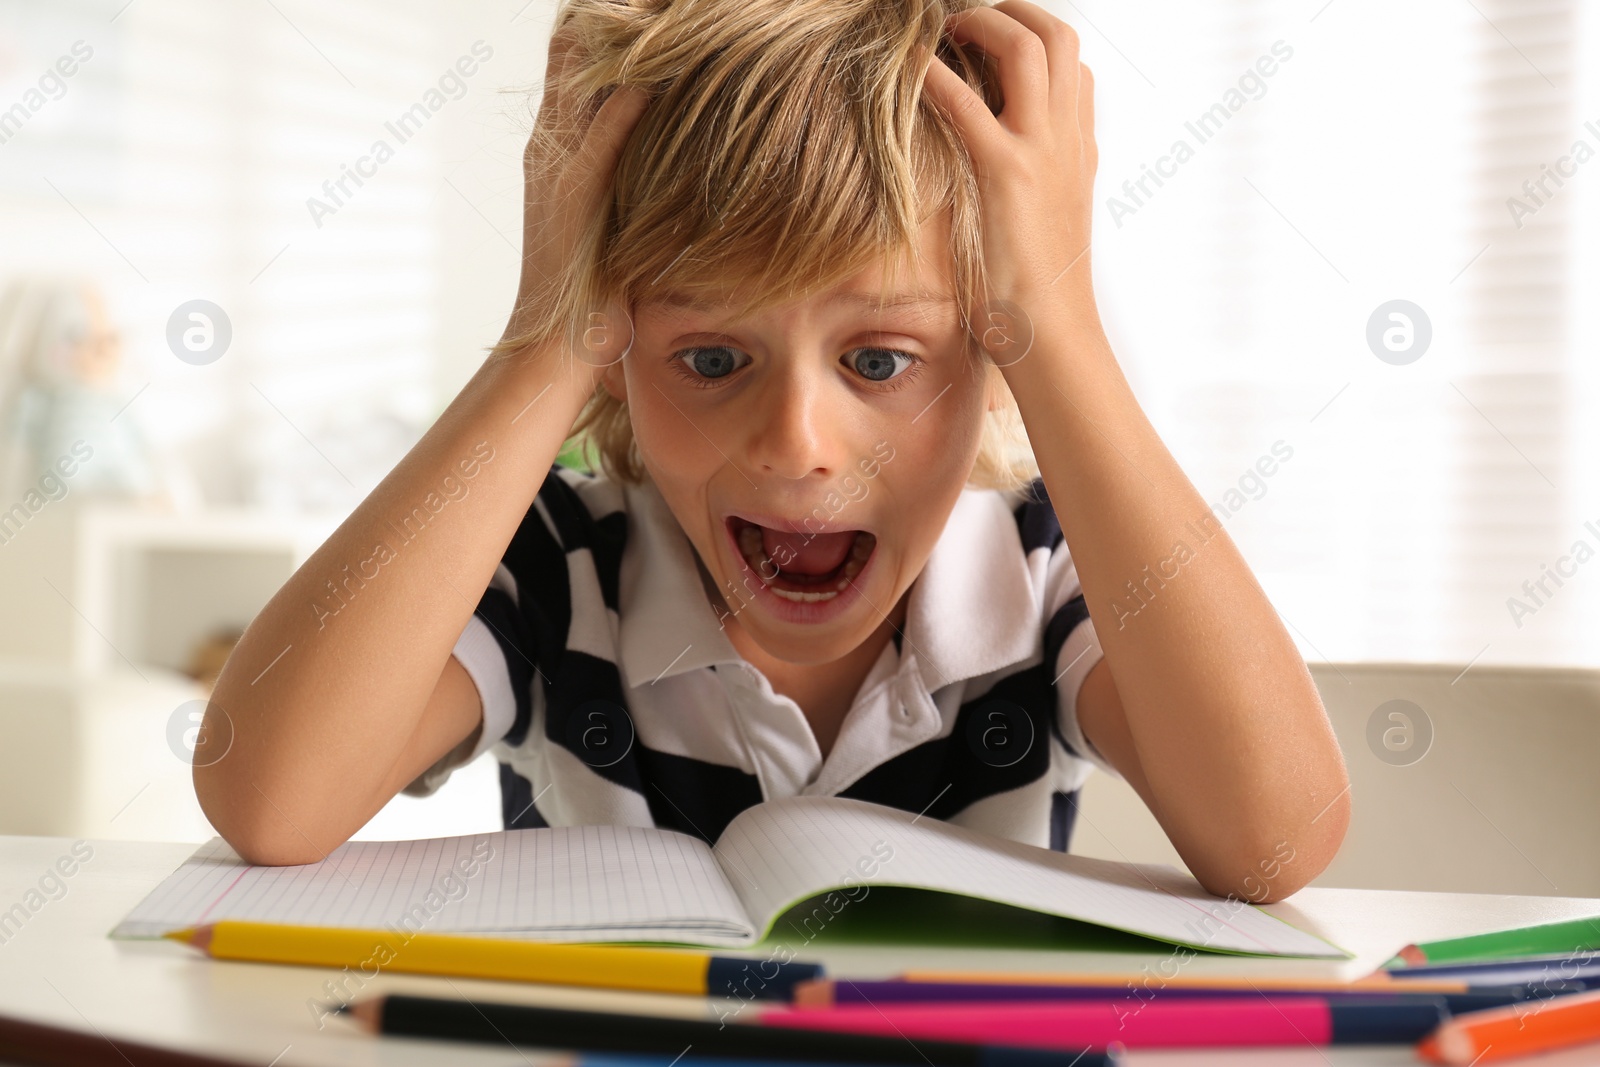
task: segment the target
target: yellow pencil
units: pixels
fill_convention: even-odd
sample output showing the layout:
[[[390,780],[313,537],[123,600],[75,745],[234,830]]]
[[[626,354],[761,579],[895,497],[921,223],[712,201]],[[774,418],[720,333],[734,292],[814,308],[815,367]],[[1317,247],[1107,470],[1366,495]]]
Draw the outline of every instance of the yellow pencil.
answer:
[[[402,930],[367,930],[231,921],[220,922],[166,933],[167,938],[186,943],[217,959],[356,969],[368,977],[384,971],[707,996],[736,995],[741,999],[790,1000],[794,985],[823,975],[821,964],[719,956],[696,951],[643,947],[564,944],[514,939],[419,933]]]

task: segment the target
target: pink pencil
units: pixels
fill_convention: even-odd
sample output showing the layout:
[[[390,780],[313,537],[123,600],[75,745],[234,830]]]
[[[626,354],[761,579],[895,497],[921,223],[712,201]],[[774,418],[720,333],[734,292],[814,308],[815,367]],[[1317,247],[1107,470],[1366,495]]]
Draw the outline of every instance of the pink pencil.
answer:
[[[1336,1003],[1316,997],[1271,998],[1258,996],[1203,1000],[1142,1000],[1132,996],[1097,1002],[1043,1002],[850,1005],[827,1008],[765,1010],[759,1018],[762,1025],[985,1043],[995,1042],[1050,1049],[1104,1048],[1117,1041],[1128,1047],[1173,1047],[1413,1043],[1434,1030],[1445,1016],[1444,1002],[1403,1004],[1341,1001]]]

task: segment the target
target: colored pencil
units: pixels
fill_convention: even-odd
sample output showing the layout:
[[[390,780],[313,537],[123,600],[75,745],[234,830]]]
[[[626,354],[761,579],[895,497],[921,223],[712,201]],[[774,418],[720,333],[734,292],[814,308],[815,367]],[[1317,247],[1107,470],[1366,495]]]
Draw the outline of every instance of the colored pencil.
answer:
[[[1255,996],[1201,1000],[1069,1002],[958,1003],[929,1005],[852,1005],[827,1009],[761,1009],[759,1017],[762,1027],[787,1027],[923,1039],[971,1042],[1001,1041],[1042,1049],[1104,1048],[1115,1042],[1132,1048],[1238,1046],[1286,1046],[1413,1043],[1435,1030],[1448,1015],[1443,1001],[1390,1003],[1317,998]]]
[[[1536,956],[1573,955],[1600,948],[1600,916],[1596,916],[1527,927],[1407,945],[1386,964],[1386,968],[1399,969],[1429,965],[1512,959]]]
[[[372,1033],[580,1050],[588,1053],[619,1052],[674,1056],[691,1050],[694,1055],[777,1061],[873,1064],[885,1067],[1101,1067],[1118,1062],[1115,1053],[1090,1051],[1082,1047],[1051,1054],[1005,1042],[970,1043],[933,1040],[906,1041],[904,1037],[837,1032],[811,1032],[739,1022],[729,1023],[409,996],[392,995],[346,1005],[340,1008]]]
[[[775,1060],[768,1058],[732,1058],[720,1056],[698,1056],[691,1053],[682,1055],[650,1054],[583,1053],[564,1063],[558,1062],[546,1067],[883,1067],[883,1065],[856,1061],[820,1060]],[[1029,1055],[1036,1056],[1042,1053],[1027,1049]]]
[[[403,930],[362,930],[231,921],[171,932],[166,937],[188,944],[218,959],[397,972],[708,996],[736,993],[742,998],[789,1000],[795,982],[820,978],[824,970],[819,964],[717,956],[700,952],[670,949],[547,943],[535,941],[419,933]]]
[[[105,1062],[110,1046],[104,1034],[79,1028],[59,1027],[35,1021],[0,1015],[0,1048],[7,1063],[24,1063],[37,1067],[82,1067]],[[140,1042],[118,1035],[114,1047],[114,1063],[146,1067],[262,1067],[263,1060],[255,1056],[232,1058]],[[585,1054],[580,1056],[550,1057],[541,1061],[545,1067],[771,1067],[771,1061],[732,1059],[694,1056]],[[848,1067],[852,1065],[789,1062],[783,1067]]]
[[[1460,981],[1473,986],[1564,982],[1592,986],[1600,984],[1600,952],[1566,957],[1561,956],[1409,968],[1389,972],[1395,986],[1410,988],[1414,981],[1432,986],[1441,981]]]
[[[908,971],[899,976],[902,981],[919,982],[1061,986],[1093,986],[1144,981],[1164,989],[1193,988],[1234,990],[1244,993],[1287,991],[1296,992],[1321,992],[1394,991],[1399,974],[1381,971],[1360,978],[1343,980],[1282,977],[1248,977],[1193,975],[1178,975],[1168,978],[1146,972],[1136,976],[1071,972],[1008,972]],[[1415,992],[1467,992],[1472,986],[1467,980],[1454,977],[1435,980],[1408,979],[1403,989]]]
[[[1192,1000],[1241,997],[1242,991],[1235,987],[1222,988],[1190,987],[1168,988],[1158,983],[1085,986],[1008,985],[989,983],[947,983],[829,979],[820,979],[796,984],[793,1001],[796,1008],[828,1008],[836,1005],[1040,1001],[1118,1001],[1135,1004],[1160,999]],[[1581,991],[1582,986],[1549,988],[1542,986],[1482,987],[1463,992],[1433,993],[1415,991],[1394,983],[1380,991],[1370,989],[1340,990],[1316,989],[1299,990],[1276,988],[1268,991],[1272,997],[1321,997],[1332,1002],[1351,999],[1390,1003],[1425,1002],[1441,998],[1451,1015],[1503,1006],[1567,992]]]
[[[1600,990],[1551,1000],[1469,1014],[1447,1021],[1417,1047],[1418,1056],[1430,1062],[1461,1065],[1481,1063],[1600,1041]]]

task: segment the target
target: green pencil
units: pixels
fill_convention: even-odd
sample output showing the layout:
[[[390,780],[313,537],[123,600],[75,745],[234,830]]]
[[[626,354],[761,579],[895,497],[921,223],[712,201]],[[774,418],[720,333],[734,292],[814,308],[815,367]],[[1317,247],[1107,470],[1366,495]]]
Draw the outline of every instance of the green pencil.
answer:
[[[1386,969],[1403,969],[1409,967],[1579,953],[1600,948],[1600,915],[1584,918],[1443,940],[1407,945],[1385,965]]]

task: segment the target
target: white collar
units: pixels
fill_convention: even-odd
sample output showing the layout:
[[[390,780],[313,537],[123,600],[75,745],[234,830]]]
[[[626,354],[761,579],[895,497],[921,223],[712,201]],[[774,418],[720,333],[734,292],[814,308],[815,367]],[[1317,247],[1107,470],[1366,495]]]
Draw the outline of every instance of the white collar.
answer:
[[[914,655],[930,689],[984,675],[1039,654],[1041,646],[1041,611],[1007,495],[995,491],[969,488],[962,492],[923,570],[910,589],[901,659]],[[692,545],[652,482],[624,487],[628,524],[619,580],[619,660],[628,687],[636,687],[699,668],[742,661],[710,606]]]
[[[962,492],[921,574],[912,587],[908,603],[902,654],[913,653],[922,665],[922,675],[933,691],[958,681],[985,675],[1039,654],[1042,647],[1041,610],[1008,497],[996,491],[969,488]]]
[[[692,544],[653,483],[647,480],[641,485],[623,487],[628,528],[619,573],[619,659],[627,686],[634,688],[691,670],[742,659],[721,627],[706,594]]]

